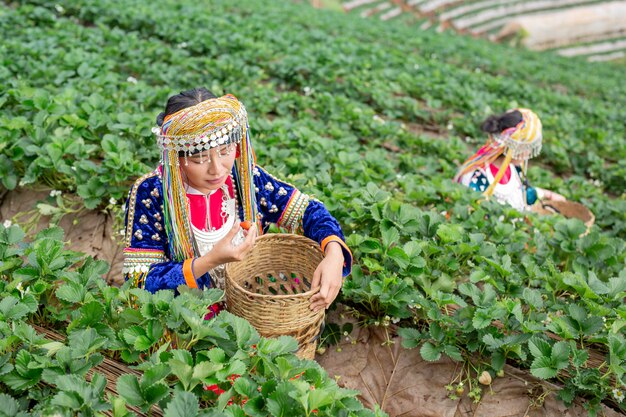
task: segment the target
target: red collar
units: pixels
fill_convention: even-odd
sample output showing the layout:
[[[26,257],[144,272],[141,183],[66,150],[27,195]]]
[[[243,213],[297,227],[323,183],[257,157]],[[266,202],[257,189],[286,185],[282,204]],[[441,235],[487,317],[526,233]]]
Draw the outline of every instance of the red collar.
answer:
[[[504,174],[499,182],[499,183],[504,185],[508,183],[511,177],[511,167],[510,163]],[[491,172],[494,177],[496,176],[500,168],[496,166],[492,163],[488,165]]]

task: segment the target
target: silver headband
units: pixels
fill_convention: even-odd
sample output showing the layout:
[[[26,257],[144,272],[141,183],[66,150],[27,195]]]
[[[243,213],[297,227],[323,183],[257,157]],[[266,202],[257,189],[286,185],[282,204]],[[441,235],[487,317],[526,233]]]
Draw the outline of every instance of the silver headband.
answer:
[[[492,137],[497,143],[512,151],[512,159],[530,159],[539,155],[542,148],[542,136],[540,133],[533,141],[527,142],[520,142],[514,139],[509,135],[502,135],[496,134]]]
[[[192,154],[227,144],[241,142],[243,135],[243,129],[247,124],[247,114],[243,106],[241,110],[238,114],[233,115],[233,119],[228,125],[224,126],[209,128],[197,134],[176,135],[162,134],[163,128],[155,126],[152,130],[156,137],[158,145],[164,150],[182,152],[186,154]],[[209,110],[212,112],[220,111],[227,112],[231,109],[223,108]],[[198,118],[202,117],[201,114]]]

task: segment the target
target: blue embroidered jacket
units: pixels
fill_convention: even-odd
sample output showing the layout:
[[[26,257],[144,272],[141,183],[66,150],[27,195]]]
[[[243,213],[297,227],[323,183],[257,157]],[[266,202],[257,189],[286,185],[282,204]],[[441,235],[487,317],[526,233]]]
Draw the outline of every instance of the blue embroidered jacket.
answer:
[[[126,204],[126,239],[124,253],[124,273],[126,279],[132,279],[137,287],[143,287],[152,293],[162,289],[175,289],[186,282],[183,272],[183,262],[171,262],[164,224],[162,186],[159,169],[143,176],[137,180],[131,189]],[[255,167],[253,176],[255,185],[257,204],[264,232],[268,230],[271,222],[294,233],[299,233],[319,243],[323,250],[328,242],[335,241],[341,244],[345,261],[342,275],[346,276],[351,272],[352,256],[339,225],[322,203],[302,193],[292,185],[276,179],[260,167]],[[210,275],[206,274],[195,279],[200,288],[211,287]],[[241,204],[239,204],[239,218],[243,216]]]

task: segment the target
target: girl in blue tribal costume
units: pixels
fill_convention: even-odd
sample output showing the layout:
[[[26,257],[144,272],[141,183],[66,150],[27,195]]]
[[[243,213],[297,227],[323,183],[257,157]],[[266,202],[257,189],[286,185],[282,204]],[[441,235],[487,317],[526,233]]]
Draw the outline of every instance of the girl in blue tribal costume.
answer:
[[[127,203],[124,278],[151,292],[185,285],[196,288],[223,287],[225,263],[242,260],[253,247],[256,236],[266,231],[272,222],[293,233],[303,234],[319,243],[325,256],[315,271],[312,286],[320,286],[320,291],[311,298],[311,309],[318,310],[329,306],[341,290],[342,278],[351,272],[352,255],[345,243],[339,224],[329,213],[322,203],[302,193],[292,185],[274,178],[256,163],[249,137],[247,114],[243,104],[230,94],[217,98],[205,89],[201,88],[183,92],[169,99],[164,113],[160,113],[154,130],[162,155],[162,162],[156,170],[138,179],[131,189]],[[242,225],[251,225],[247,231]]]
[[[487,198],[494,196],[499,203],[508,204],[521,211],[529,210],[534,203],[539,200],[548,200],[565,201],[563,196],[551,191],[530,186],[526,178],[528,159],[539,155],[542,145],[542,128],[541,121],[535,113],[527,109],[519,108],[497,116],[492,116],[483,122],[481,129],[490,135],[485,145],[479,149],[477,153],[465,161],[456,174],[455,180],[470,188],[483,193]]]

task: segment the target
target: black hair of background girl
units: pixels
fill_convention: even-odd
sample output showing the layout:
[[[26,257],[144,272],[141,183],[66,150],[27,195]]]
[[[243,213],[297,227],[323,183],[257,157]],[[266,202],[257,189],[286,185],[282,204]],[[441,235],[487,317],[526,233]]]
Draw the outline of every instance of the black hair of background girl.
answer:
[[[164,111],[159,114],[156,121],[158,126],[162,126],[166,116],[173,114],[185,108],[191,107],[209,99],[216,98],[215,95],[204,87],[200,87],[189,90],[183,91],[178,94],[171,96],[168,100]]]
[[[481,125],[481,131],[492,134],[500,133],[505,130],[509,128],[517,126],[523,119],[521,112],[517,110],[513,110],[499,115],[493,115],[488,117]]]

